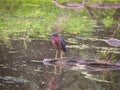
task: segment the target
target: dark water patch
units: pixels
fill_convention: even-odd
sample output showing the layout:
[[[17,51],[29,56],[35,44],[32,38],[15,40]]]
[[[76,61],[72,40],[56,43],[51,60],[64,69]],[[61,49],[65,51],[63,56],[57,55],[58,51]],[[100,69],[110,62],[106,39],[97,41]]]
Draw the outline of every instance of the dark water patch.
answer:
[[[12,83],[4,83],[7,81],[0,83],[0,90],[46,90],[52,88],[56,88],[62,90],[68,90],[66,89],[73,90],[88,90],[88,88],[91,90],[114,90],[113,88],[115,87],[115,90],[118,90],[120,89],[117,79],[118,77],[119,79],[119,74],[117,71],[107,70],[107,67],[105,72],[107,72],[114,73],[107,76],[105,73],[105,80],[104,78],[104,74],[102,77],[102,71],[97,64],[95,68],[90,68],[93,66],[85,67],[87,66],[73,65],[65,65],[67,66],[61,65],[62,66],[56,65],[44,65],[42,61],[45,58],[54,58],[54,48],[51,43],[47,40],[33,40],[29,42],[27,42],[27,48],[24,48],[23,43],[23,41],[20,41],[19,45],[17,45],[18,41],[14,40],[12,45],[10,49],[5,46],[0,46],[0,50],[3,54],[4,55],[0,55],[1,66],[0,67],[0,78],[6,77],[9,78],[14,78]],[[102,50],[102,45],[101,48],[97,49],[98,48],[93,48],[93,44],[95,47],[95,41],[91,42],[79,40],[74,44],[68,43],[67,46],[67,52],[64,56],[70,57],[89,58],[93,58],[97,59],[101,57],[100,52],[98,52],[98,50]],[[14,81],[15,80],[17,80],[22,82],[24,83],[19,83]],[[24,80],[28,80],[30,82],[24,82]],[[114,78],[110,79],[107,78],[111,78],[108,76],[114,77]],[[100,47],[100,45],[96,45],[96,47]],[[73,61],[72,63],[76,64],[77,63]],[[119,60],[119,55],[118,53],[118,59],[116,60]],[[110,86],[114,83],[115,82],[113,86]],[[118,47],[118,51],[119,53],[119,49]],[[113,79],[113,82],[112,83],[112,79]],[[91,43],[91,44],[88,43],[92,42]],[[110,47],[107,48],[110,49]],[[85,69],[88,68],[88,70]]]
[[[1,68],[0,69],[0,74],[2,77],[7,76],[17,76],[21,73],[15,69],[13,69],[9,68],[5,66]]]
[[[16,69],[4,68],[5,67],[1,68],[0,69],[0,73],[1,71],[0,76],[0,90],[32,90],[31,87],[31,82],[25,78],[23,77],[25,76],[21,76],[21,72]]]

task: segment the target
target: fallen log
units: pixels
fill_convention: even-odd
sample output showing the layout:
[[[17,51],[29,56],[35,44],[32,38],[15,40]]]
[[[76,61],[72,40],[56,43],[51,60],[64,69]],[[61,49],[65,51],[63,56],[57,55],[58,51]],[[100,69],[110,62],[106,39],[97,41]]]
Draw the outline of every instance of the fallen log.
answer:
[[[47,65],[51,65],[66,66],[80,66],[85,65],[86,69],[85,67],[86,70],[97,71],[105,71],[108,70],[106,71],[111,70],[120,70],[120,63],[116,62],[118,63],[107,62],[109,61],[104,60],[92,59],[78,58],[64,58],[63,60],[57,59],[58,60],[54,59],[48,58],[50,59],[45,59],[43,60],[43,64]]]
[[[49,63],[54,64],[52,63],[57,64],[63,63],[66,64],[79,64],[83,65],[81,64],[88,65],[94,65],[92,64],[101,65],[115,65],[112,63],[108,62],[104,60],[93,59],[79,58],[74,58],[70,57],[72,58],[64,58],[63,60],[59,59],[54,59],[50,58],[48,59],[44,59],[43,62],[45,64],[49,64],[47,63],[51,64]]]

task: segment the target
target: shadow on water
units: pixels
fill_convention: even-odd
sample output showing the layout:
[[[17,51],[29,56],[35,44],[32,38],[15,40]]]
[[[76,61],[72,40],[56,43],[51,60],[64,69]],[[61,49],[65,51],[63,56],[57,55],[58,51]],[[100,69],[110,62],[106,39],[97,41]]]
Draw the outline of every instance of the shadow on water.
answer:
[[[84,65],[79,66],[78,64],[77,66],[71,65],[44,65],[42,61],[43,61],[44,58],[54,58],[54,54],[55,54],[52,46],[50,42],[46,40],[31,40],[33,41],[27,43],[27,47],[26,49],[23,45],[23,41],[21,40],[13,40],[10,48],[8,48],[3,44],[1,42],[0,47],[0,90],[69,90],[116,90],[120,90],[120,85],[119,81],[120,77],[119,72],[118,70],[112,70],[114,71],[108,70],[104,71],[96,70],[98,71],[93,71],[86,69],[84,69]],[[107,46],[106,45],[103,41],[98,43],[102,43],[101,44],[101,46],[97,43],[97,39],[96,42],[97,46],[93,45],[91,47],[89,42],[84,40],[80,42],[79,43],[79,38],[77,42],[78,43],[70,43],[68,39],[68,50],[66,54],[67,57],[72,57],[93,58],[97,59],[101,58],[100,50],[101,51],[102,50],[120,52],[119,48],[115,48]],[[119,53],[116,53],[116,57],[119,61]]]

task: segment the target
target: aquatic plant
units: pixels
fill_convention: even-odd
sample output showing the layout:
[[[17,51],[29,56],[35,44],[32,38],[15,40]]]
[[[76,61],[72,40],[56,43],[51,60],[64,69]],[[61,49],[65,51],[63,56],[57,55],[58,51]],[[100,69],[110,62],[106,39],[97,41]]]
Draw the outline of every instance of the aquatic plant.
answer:
[[[104,60],[109,60],[111,62],[116,62],[116,56],[114,52],[112,53],[108,51],[102,51],[101,53],[103,61]]]

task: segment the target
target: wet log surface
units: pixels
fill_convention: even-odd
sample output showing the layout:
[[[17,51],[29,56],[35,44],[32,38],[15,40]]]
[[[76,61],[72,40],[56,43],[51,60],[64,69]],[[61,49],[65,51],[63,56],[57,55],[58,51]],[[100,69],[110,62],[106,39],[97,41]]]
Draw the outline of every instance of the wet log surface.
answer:
[[[66,66],[78,66],[82,67],[80,66],[85,66],[84,70],[85,69],[86,70],[99,71],[103,71],[116,70],[120,70],[120,62],[114,63],[104,60],[92,59],[78,58],[64,58],[63,60],[57,59],[59,60],[52,59],[48,58],[50,59],[45,59],[43,60],[43,64],[48,65],[56,65],[61,66],[59,65]],[[79,69],[79,67],[77,68]]]

